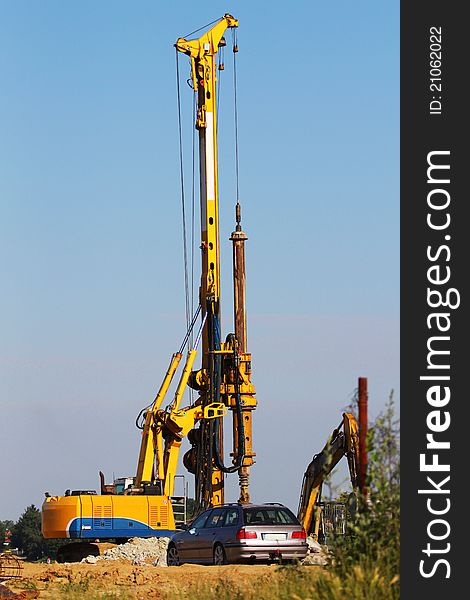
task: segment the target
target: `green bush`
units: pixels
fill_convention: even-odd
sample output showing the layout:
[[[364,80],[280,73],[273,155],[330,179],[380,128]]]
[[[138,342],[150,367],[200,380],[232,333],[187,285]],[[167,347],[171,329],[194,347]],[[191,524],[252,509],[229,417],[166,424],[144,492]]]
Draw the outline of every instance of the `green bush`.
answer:
[[[378,417],[369,431],[368,440],[368,498],[359,498],[357,515],[349,521],[347,534],[336,538],[333,545],[333,560],[330,566],[331,578],[320,578],[318,582],[320,599],[335,599],[333,588],[339,587],[348,598],[378,599],[399,597],[400,532],[400,487],[399,428],[394,410],[393,395],[391,395],[383,414]],[[330,589],[329,596],[326,589]]]

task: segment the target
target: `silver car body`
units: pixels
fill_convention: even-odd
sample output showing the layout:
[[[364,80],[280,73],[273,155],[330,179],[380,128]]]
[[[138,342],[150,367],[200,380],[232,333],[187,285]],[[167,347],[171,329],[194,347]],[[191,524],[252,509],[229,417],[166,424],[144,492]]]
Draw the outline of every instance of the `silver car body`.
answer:
[[[288,508],[280,504],[273,504],[246,505],[228,504],[204,511],[189,525],[187,530],[175,533],[169,542],[168,555],[169,564],[194,563],[210,564],[228,562],[288,560],[302,560],[308,551],[304,532],[298,520]]]

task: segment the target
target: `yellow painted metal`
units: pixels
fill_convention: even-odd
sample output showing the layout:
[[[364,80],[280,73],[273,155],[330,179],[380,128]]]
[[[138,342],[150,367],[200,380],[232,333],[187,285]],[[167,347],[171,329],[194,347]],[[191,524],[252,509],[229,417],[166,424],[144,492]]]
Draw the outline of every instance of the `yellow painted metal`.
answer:
[[[176,474],[177,462],[181,444],[178,439],[164,449],[162,429],[165,426],[182,439],[194,426],[202,418],[215,418],[215,416],[225,416],[227,411],[224,405],[219,403],[203,407],[199,406],[179,410],[180,403],[188,382],[197,353],[196,349],[191,349],[188,353],[186,362],[172,403],[168,413],[159,410],[181,358],[179,353],[173,355],[171,363],[153,406],[147,413],[144,428],[135,488],[139,488],[143,481],[152,482],[154,479],[154,467],[156,458],[158,479],[164,482],[164,489],[173,489],[173,481]],[[211,410],[215,415],[210,415]]]
[[[156,444],[155,435],[155,416],[161,405],[164,399],[181,359],[181,353],[173,353],[170,364],[151,409],[147,412],[143,429],[135,485],[139,489],[143,481],[148,482],[153,481],[154,475],[155,449]]]
[[[223,417],[227,415],[227,410],[226,406],[222,403],[218,403],[214,402],[207,405],[203,407],[203,418],[208,419]]]
[[[157,459],[159,478],[163,484],[163,495],[172,496],[174,485],[174,478],[176,474],[179,454],[182,440],[195,424],[201,411],[199,407],[195,407],[178,411],[171,410],[170,412],[160,411],[158,416],[159,428],[162,433],[161,439],[162,443],[157,448]],[[163,446],[163,431],[165,435],[166,440]]]
[[[172,496],[181,441],[198,422],[224,416],[233,404],[234,384],[227,376],[223,377],[220,390],[223,403],[210,403],[207,391],[208,377],[211,354],[209,349],[208,322],[202,330],[202,366],[195,378],[201,388],[201,396],[192,407],[179,408],[196,356],[196,350],[190,350],[172,403],[165,411],[160,409],[182,357],[180,352],[173,354],[169,367],[152,406],[146,413],[138,461],[134,490],[123,496],[92,496],[97,500],[116,509],[115,517],[121,519],[131,518],[156,528],[174,528],[174,521],[168,496]],[[191,78],[197,98],[197,113],[196,126],[199,131],[202,271],[201,275],[200,302],[203,314],[215,315],[220,320],[220,253],[219,230],[216,89],[217,74],[215,57],[226,28],[238,28],[238,20],[227,14],[197,40],[178,39],[175,45],[178,51],[189,56],[191,64]],[[86,496],[47,498],[42,512],[45,517],[47,537],[66,537],[68,533],[67,524],[84,515],[82,508],[92,518],[94,500]],[[239,386],[245,413],[255,408],[254,387],[251,383],[248,364],[252,356],[242,355],[240,372],[243,380]],[[214,506],[224,502],[224,477],[222,471],[212,465],[212,491],[208,503]],[[162,481],[164,496],[147,496],[143,494],[143,483],[155,483],[157,479]],[[159,525],[160,521],[152,522],[152,505],[161,507],[162,515],[166,510],[169,516]],[[244,466],[252,464],[251,433],[251,417],[250,419]],[[223,345],[218,354],[233,354],[234,350]],[[223,432],[221,424],[220,431],[222,449]]]
[[[201,247],[202,261],[200,295],[200,303],[203,310],[218,319],[220,324],[220,254],[218,192],[217,127],[216,87],[217,75],[215,59],[221,40],[227,28],[238,28],[238,20],[226,13],[223,18],[199,38],[195,40],[178,39],[175,45],[178,51],[190,56],[193,87],[197,97],[197,110],[196,127],[199,132],[201,231]],[[224,484],[222,471],[212,465],[211,498],[205,498],[209,505],[224,503]],[[210,357],[208,321],[202,335],[202,372],[209,372]],[[222,453],[223,439],[223,428],[221,423],[219,430],[219,444]],[[209,401],[204,390],[200,399],[203,405]]]
[[[178,39],[175,45],[177,50],[189,56],[191,61],[193,87],[198,96],[198,109],[196,126],[199,131],[200,154],[201,230],[202,268],[200,296],[201,305],[205,311],[210,302],[217,313],[220,294],[220,252],[218,206],[218,182],[216,92],[217,71],[215,64],[215,56],[218,51],[219,44],[227,28],[238,28],[238,20],[227,13],[222,19],[199,38],[195,40]],[[208,337],[206,328],[203,334],[203,368],[208,368]]]
[[[159,426],[156,433],[156,452],[157,474],[157,478],[162,482],[165,478],[165,473],[163,457],[164,456],[163,439],[162,430]]]
[[[41,527],[43,536],[47,539],[60,538],[72,538],[79,539],[85,537],[93,539],[101,536],[99,532],[92,530],[96,521],[100,522],[103,518],[109,520],[123,521],[126,523],[133,522],[135,527],[145,523],[158,534],[158,530],[175,530],[175,523],[170,501],[167,497],[155,495],[74,495],[72,496],[51,496],[46,498],[42,507],[42,518]],[[128,538],[134,534],[139,535],[139,531],[129,529]],[[102,529],[101,533],[106,537],[106,529]]]
[[[164,494],[170,496],[172,495],[174,487],[174,481],[177,471],[179,453],[182,440],[200,419],[210,419],[217,418],[226,414],[226,407],[220,403],[214,403],[205,407],[198,405],[184,408],[178,411],[172,410],[171,412],[162,414],[161,419],[167,431],[171,432],[172,435],[168,437],[163,454],[163,461],[165,474],[164,481]]]
[[[322,511],[322,509],[319,505],[315,507],[314,517],[315,519],[315,523],[313,531],[313,536],[315,540],[318,540],[320,527]]]
[[[180,448],[182,442],[179,440],[172,440],[171,443],[165,452],[165,466],[166,476],[164,482],[164,487],[163,491],[164,495],[169,496],[173,496],[174,484],[174,480],[177,470],[178,460]]]
[[[343,456],[347,457],[351,481],[354,491],[357,487],[358,482],[357,477],[359,461],[359,448],[358,425],[354,416],[350,413],[343,413],[342,428],[344,433],[340,433],[340,428],[335,429],[321,452],[315,456],[307,468],[304,478],[301,494],[298,517],[307,533],[318,531],[316,520],[316,506],[323,481],[328,474],[333,470]]]
[[[221,470],[217,469],[213,469],[212,474],[212,486],[210,502],[211,506],[215,507],[224,504],[224,487],[223,474]]]
[[[354,489],[358,486],[359,478],[359,449],[360,445],[359,440],[359,426],[354,416],[350,413],[344,413],[343,417],[346,445],[346,455],[348,462],[350,478]]]
[[[191,373],[194,362],[197,352],[194,348],[188,352],[188,353],[186,362],[177,388],[173,402],[171,408],[172,411],[178,411],[184,392],[187,386],[188,380]]]
[[[299,520],[300,520],[306,532],[310,532],[312,530],[312,526],[313,518],[315,514],[315,507],[321,487],[323,481],[323,477],[321,482],[317,483],[311,487],[307,505],[305,508],[305,512]],[[314,524],[313,530],[318,529]]]
[[[197,40],[187,40],[183,38],[177,38],[176,46],[179,51],[189,55],[193,59],[200,59],[209,54],[213,54],[217,53],[219,44],[227,28],[233,28],[238,27],[238,20],[231,15],[227,13],[222,19]]]

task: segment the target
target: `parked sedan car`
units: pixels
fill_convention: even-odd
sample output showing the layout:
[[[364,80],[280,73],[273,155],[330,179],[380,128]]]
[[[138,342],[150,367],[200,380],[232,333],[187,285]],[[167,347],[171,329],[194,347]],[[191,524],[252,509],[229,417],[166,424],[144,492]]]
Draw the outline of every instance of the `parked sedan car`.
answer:
[[[288,508],[279,503],[257,504],[226,504],[204,511],[193,520],[184,531],[177,532],[172,536],[168,546],[167,559],[169,566],[176,566],[182,563],[197,563],[221,565],[231,562],[289,560],[299,560],[304,558],[307,552],[306,534],[298,520]]]

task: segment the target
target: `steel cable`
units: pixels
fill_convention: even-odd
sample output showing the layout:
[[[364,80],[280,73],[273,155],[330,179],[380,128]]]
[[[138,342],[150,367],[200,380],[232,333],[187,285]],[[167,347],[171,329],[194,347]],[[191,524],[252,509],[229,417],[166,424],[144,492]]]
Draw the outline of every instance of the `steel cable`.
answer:
[[[181,188],[182,225],[183,243],[184,276],[185,288],[186,321],[187,329],[189,329],[191,312],[190,307],[189,292],[188,269],[187,244],[186,223],[185,195],[184,184],[183,144],[182,135],[181,103],[179,65],[179,60],[178,51],[176,48],[176,67],[177,89],[178,119],[179,141],[180,182]]]

